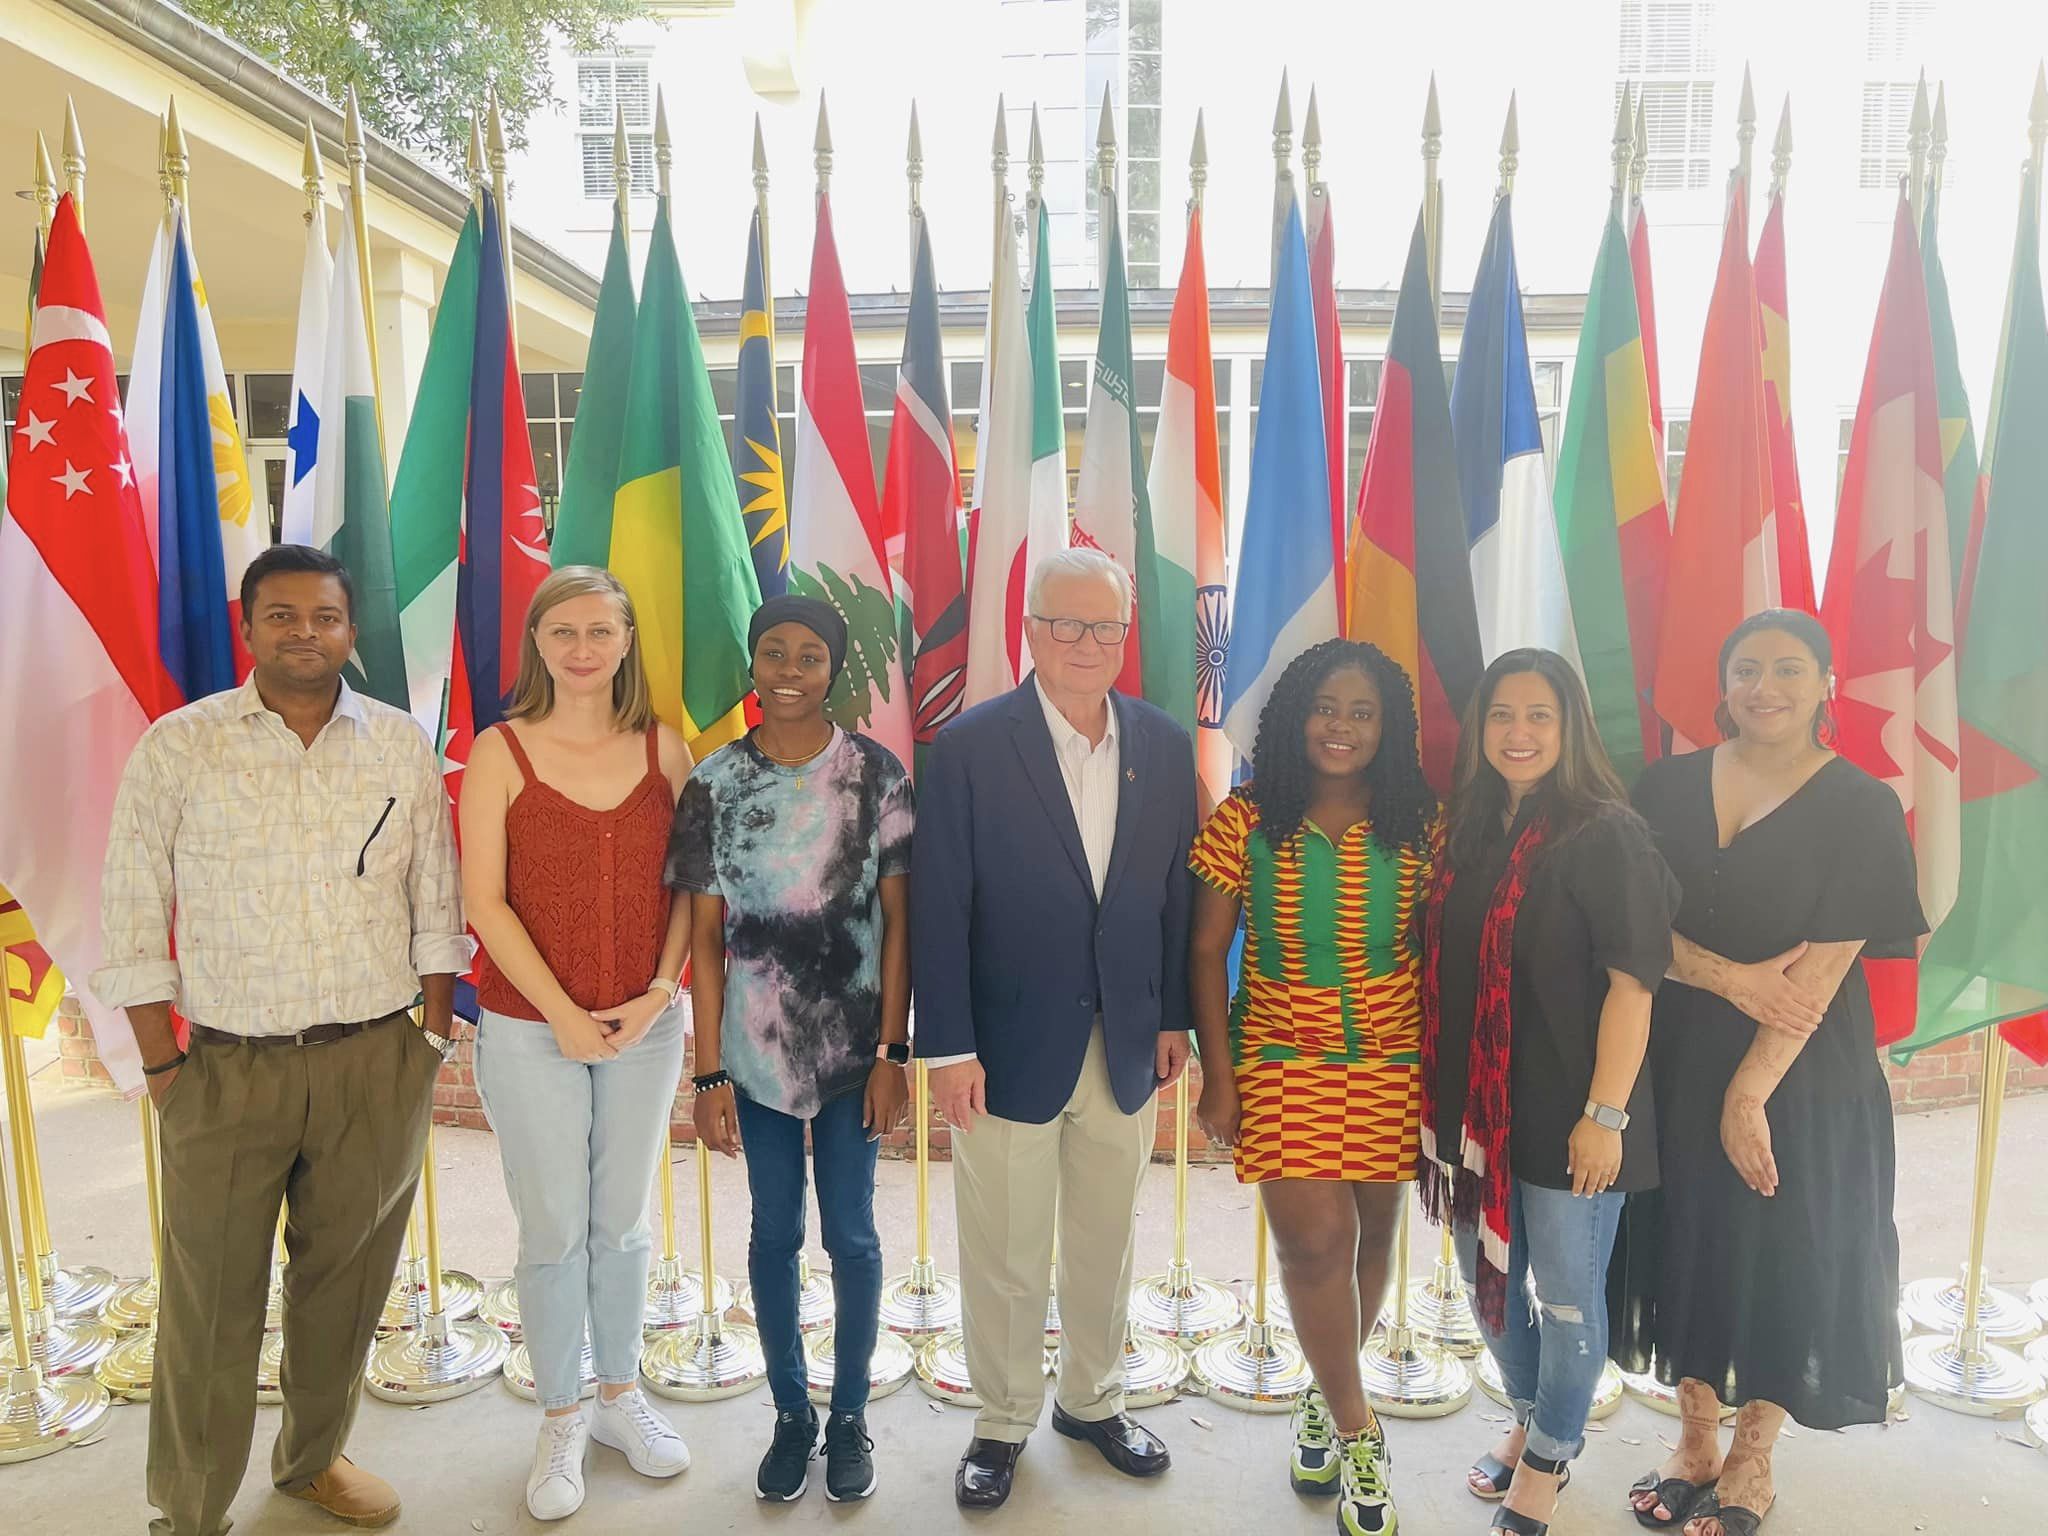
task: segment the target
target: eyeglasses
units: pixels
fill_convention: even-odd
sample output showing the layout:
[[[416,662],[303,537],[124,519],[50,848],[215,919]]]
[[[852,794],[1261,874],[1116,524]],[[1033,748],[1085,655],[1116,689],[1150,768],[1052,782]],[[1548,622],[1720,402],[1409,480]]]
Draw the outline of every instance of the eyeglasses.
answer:
[[[1030,616],[1047,626],[1052,638],[1058,643],[1071,645],[1079,642],[1085,633],[1092,633],[1098,644],[1107,647],[1121,644],[1125,639],[1131,626],[1128,622],[1110,621],[1090,622],[1072,618],[1053,618],[1034,614]]]

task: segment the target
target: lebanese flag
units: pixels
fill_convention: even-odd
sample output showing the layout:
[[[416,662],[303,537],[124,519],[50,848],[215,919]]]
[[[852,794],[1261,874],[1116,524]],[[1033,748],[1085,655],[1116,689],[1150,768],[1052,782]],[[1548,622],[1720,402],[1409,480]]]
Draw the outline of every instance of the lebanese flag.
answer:
[[[1678,751],[1702,747],[1721,739],[1714,717],[1722,696],[1717,655],[1728,633],[1747,616],[1779,602],[1775,552],[1769,528],[1773,496],[1755,279],[1748,252],[1745,183],[1738,182],[1726,219],[1722,256],[1706,323],[1669,563],[1685,579],[1669,583],[1660,632],[1653,698],[1658,715],[1674,730]]]
[[[1773,487],[1772,536],[1777,553],[1781,605],[1813,614],[1818,607],[1798,473],[1791,416],[1789,329],[1783,193],[1773,196],[1755,254],[1755,277],[1761,325],[1762,360]]]
[[[1938,928],[1956,902],[1960,872],[1960,793],[1957,681],[1940,421],[1927,293],[1912,211],[1901,196],[1837,513],[1822,619],[1833,643],[1841,753],[1892,787],[1902,800],[1915,850],[1920,902],[1930,928]],[[1912,1034],[1917,1012],[1917,961],[1865,960],[1881,1047]]]
[[[1334,276],[1334,210],[1327,186],[1318,182],[1311,187],[1306,212],[1311,297],[1317,345],[1330,495],[1331,548],[1341,630],[1349,599],[1346,560],[1348,521],[1345,506],[1347,427],[1344,403],[1344,362]]]
[[[157,578],[119,406],[116,372],[99,286],[72,201],[68,194],[58,205],[41,285],[12,449],[7,516],[0,524],[0,721],[0,806],[0,880],[34,918],[40,941],[73,981],[96,1035],[99,1052],[119,1088],[132,1092],[142,1084],[138,1052],[123,1013],[99,1003],[87,982],[103,962],[99,899],[111,814],[122,769],[149,722],[183,702],[157,651]]]
[[[790,484],[790,590],[829,601],[846,620],[849,632],[846,663],[828,699],[827,714],[843,729],[867,734],[908,768],[915,762],[912,716],[901,650],[901,629],[876,486],[847,296],[834,240],[828,195],[818,194],[793,469]]]

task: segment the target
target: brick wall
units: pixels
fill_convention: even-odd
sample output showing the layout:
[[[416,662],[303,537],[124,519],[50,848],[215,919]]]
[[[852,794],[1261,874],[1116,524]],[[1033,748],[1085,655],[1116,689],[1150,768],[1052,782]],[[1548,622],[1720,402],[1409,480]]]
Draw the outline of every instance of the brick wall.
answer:
[[[99,1057],[91,1028],[75,995],[68,991],[61,996],[54,1023],[58,1045],[61,1075],[64,1079],[103,1083],[112,1086],[111,1076]]]
[[[1977,1103],[1980,1097],[1984,1070],[1984,1033],[1980,1032],[1922,1051],[1903,1067],[1884,1061],[1895,1112],[1902,1113]],[[2048,1066],[2037,1067],[2015,1052],[2009,1053],[2008,1094],[2048,1090]]]

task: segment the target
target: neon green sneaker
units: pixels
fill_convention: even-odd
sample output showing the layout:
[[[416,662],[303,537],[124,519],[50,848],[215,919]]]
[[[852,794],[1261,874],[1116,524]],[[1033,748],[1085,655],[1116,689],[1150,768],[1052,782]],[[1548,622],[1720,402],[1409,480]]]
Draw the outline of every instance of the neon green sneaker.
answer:
[[[1340,1474],[1340,1497],[1337,1513],[1337,1527],[1342,1536],[1395,1536],[1399,1529],[1397,1513],[1386,1481],[1391,1457],[1376,1425],[1353,1438],[1337,1440],[1336,1448]]]
[[[1292,1425],[1294,1445],[1291,1459],[1290,1482],[1297,1493],[1315,1496],[1334,1496],[1339,1490],[1340,1474],[1336,1435],[1322,1391],[1312,1384],[1295,1402]]]

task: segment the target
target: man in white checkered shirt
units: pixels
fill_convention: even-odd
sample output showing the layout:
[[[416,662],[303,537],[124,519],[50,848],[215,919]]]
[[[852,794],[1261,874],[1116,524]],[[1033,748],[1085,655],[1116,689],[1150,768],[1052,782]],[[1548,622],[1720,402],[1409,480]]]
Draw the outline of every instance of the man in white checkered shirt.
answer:
[[[470,961],[450,819],[435,749],[411,715],[351,690],[340,676],[355,647],[352,581],[340,562],[319,551],[289,544],[262,553],[243,578],[243,637],[256,661],[249,681],[164,716],[146,732],[125,768],[111,829],[102,904],[105,964],[90,980],[100,1000],[127,1009],[161,1121],[165,1235],[147,1469],[158,1536],[218,1536],[247,1469],[273,1230],[286,1203],[284,1422],[271,1460],[274,1485],[360,1527],[388,1524],[400,1511],[395,1491],[342,1456],[420,1173],[435,1078],[453,1040],[453,982]],[[170,1016],[174,1004],[192,1027],[181,1053]],[[425,1032],[407,1013],[423,996]]]

